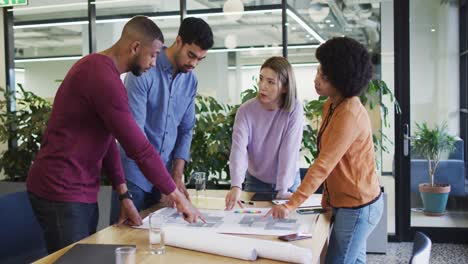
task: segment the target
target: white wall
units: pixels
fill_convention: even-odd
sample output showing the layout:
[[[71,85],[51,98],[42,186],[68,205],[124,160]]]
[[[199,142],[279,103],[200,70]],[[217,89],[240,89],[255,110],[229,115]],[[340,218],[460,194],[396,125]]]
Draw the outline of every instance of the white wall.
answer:
[[[387,85],[392,92],[395,92],[394,73],[395,64],[394,59],[394,29],[393,22],[394,24],[393,11],[393,1],[383,1],[381,4],[381,72],[382,74],[381,79],[386,82]],[[394,146],[395,146],[394,119],[394,108],[388,97],[383,99],[383,102],[389,109],[388,121],[390,125],[387,129],[382,123],[382,131],[394,144],[386,144],[387,147],[390,153],[382,152],[381,171],[386,172],[393,172]]]
[[[197,77],[198,81],[198,92],[201,94],[212,96],[216,98],[225,103],[230,103],[229,92],[229,87],[227,82],[226,82],[228,74],[228,62],[227,53],[209,53],[205,59],[195,69],[195,73]]]
[[[77,60],[69,60],[65,61],[59,61],[37,62],[18,63],[16,66],[25,69],[24,76],[25,76],[24,83],[24,88],[28,90],[33,92],[38,95],[45,98],[53,98],[55,95],[60,84],[59,80],[63,80],[66,74],[71,67]]]

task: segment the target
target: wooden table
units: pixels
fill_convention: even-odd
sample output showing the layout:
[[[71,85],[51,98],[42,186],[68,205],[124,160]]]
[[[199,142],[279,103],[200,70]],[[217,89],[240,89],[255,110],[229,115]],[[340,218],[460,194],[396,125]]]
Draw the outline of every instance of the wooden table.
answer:
[[[136,229],[126,226],[110,226],[78,242],[79,243],[104,244],[132,244],[137,246],[137,252],[136,263],[159,263],[163,264],[182,263],[198,263],[202,264],[217,263],[251,263],[247,261],[210,254],[168,246],[166,246],[166,254],[162,255],[153,255],[149,253],[148,242],[148,230]],[[311,231],[313,238],[291,242],[298,246],[312,249],[313,263],[323,262],[323,254],[326,250],[327,241],[330,229],[330,223],[331,213],[320,214],[316,223]],[[215,190],[207,190],[206,193],[200,192],[198,200],[195,195],[195,191],[190,190],[192,202],[199,208],[210,209],[224,209],[224,197],[227,191]],[[53,263],[74,245],[73,244],[58,251],[39,260],[34,263]],[[255,202],[255,207],[271,207],[272,202]],[[259,258],[255,263],[282,263],[282,262]],[[249,236],[252,237],[280,241],[274,236]],[[242,199],[249,200],[253,193],[242,193]],[[145,216],[159,207],[158,206],[142,212],[142,216]]]

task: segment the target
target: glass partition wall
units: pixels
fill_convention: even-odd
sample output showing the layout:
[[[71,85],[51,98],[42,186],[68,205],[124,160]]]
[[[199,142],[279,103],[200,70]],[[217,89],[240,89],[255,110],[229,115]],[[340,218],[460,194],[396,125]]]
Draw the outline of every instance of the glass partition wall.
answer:
[[[107,48],[119,38],[122,27],[128,19],[135,15],[148,15],[162,28],[168,47],[175,40],[182,15],[202,17],[210,24],[214,32],[215,44],[204,61],[195,70],[198,77],[200,94],[213,96],[222,103],[240,104],[240,93],[254,85],[262,63],[271,56],[281,56],[285,44],[288,58],[292,64],[295,72],[300,100],[304,103],[317,99],[314,87],[315,72],[318,64],[314,55],[317,47],[326,40],[336,36],[349,36],[364,44],[373,55],[375,73],[374,78],[384,80],[392,92],[395,86],[394,31],[394,1],[314,0],[231,0],[224,1],[198,0],[175,1],[92,0],[29,0],[29,6],[12,8],[9,12],[13,12],[16,79],[28,89],[43,97],[53,98],[60,82],[76,60],[90,52],[89,35],[95,36],[97,52]],[[395,180],[393,170],[395,153],[393,149],[395,144],[393,107],[386,96],[383,101],[389,108],[388,118],[389,128],[380,123],[382,112],[373,112],[374,131],[382,131],[387,141],[388,152],[378,152],[379,166],[378,173],[388,195],[388,233],[395,234]],[[416,28],[419,18],[430,15],[416,13],[426,9],[417,9],[418,0],[410,7],[416,19],[412,27]],[[94,33],[89,34],[88,23],[95,19]],[[417,216],[413,216],[413,225],[418,226]],[[181,10],[181,2],[185,2],[186,10]],[[307,167],[306,161],[301,160],[301,167]],[[426,98],[430,94],[424,94],[417,101]],[[425,37],[414,42],[433,39]],[[88,7],[93,8],[95,12],[89,12]],[[438,5],[436,11],[445,6]],[[411,45],[413,56],[416,52]]]

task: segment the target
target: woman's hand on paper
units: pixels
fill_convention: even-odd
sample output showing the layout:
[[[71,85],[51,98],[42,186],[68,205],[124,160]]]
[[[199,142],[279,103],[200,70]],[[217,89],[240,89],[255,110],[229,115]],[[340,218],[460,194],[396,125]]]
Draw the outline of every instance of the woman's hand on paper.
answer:
[[[206,222],[202,215],[201,214],[198,210],[198,209],[193,206],[190,201],[188,201],[184,194],[183,194],[176,188],[173,192],[168,195],[175,203],[175,205],[177,209],[177,211],[183,214],[184,220],[190,223],[196,223],[199,218],[202,222]]]
[[[240,199],[241,193],[241,188],[237,187],[238,186],[233,186],[226,196],[225,199],[225,210],[232,210],[237,203],[241,208],[243,208],[243,206]]]
[[[275,205],[265,214],[264,218],[268,217],[270,215],[275,219],[281,219],[288,218],[290,213],[289,209],[283,204],[280,205]]]

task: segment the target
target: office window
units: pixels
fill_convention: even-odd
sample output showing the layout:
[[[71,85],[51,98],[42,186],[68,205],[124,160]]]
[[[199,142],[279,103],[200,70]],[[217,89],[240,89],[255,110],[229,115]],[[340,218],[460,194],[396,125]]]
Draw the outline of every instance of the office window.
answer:
[[[206,21],[212,28],[215,38],[214,48],[209,52],[207,58],[195,70],[199,80],[199,90],[201,94],[212,96],[225,103],[235,104],[240,103],[240,93],[254,85],[254,79],[259,73],[260,65],[268,58],[275,55],[281,55],[281,46],[282,41],[281,28],[281,8],[280,1],[261,1],[260,5],[257,1],[220,1],[216,2],[205,0],[188,0],[187,5],[187,15],[200,17]],[[225,13],[223,10],[224,4],[228,5]]]
[[[38,0],[30,0],[27,6],[16,7],[13,9],[14,29],[15,68],[21,69],[22,78],[17,78],[16,82],[22,82],[25,88],[32,91],[45,98],[53,98],[61,80],[64,78],[67,71],[82,55],[87,53],[88,48],[87,25],[87,0],[62,1],[52,0],[46,2]]]

